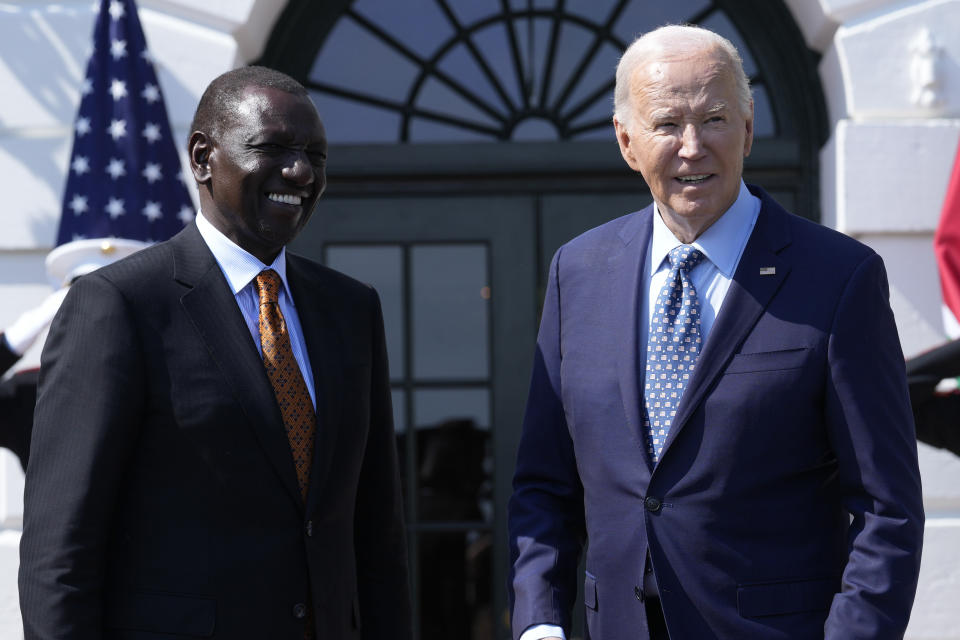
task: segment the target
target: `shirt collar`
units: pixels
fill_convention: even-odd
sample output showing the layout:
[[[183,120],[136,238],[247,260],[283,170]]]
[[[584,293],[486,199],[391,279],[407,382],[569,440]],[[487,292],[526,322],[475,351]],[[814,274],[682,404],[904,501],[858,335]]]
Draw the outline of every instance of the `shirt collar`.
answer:
[[[692,243],[727,278],[732,278],[741,254],[752,231],[760,209],[760,200],[751,194],[741,179],[738,196],[734,204],[700,236]],[[650,274],[656,272],[672,249],[682,244],[667,227],[660,215],[656,203],[654,203],[653,229],[650,256]]]
[[[289,299],[291,299],[286,274],[285,246],[280,252],[271,265],[266,265],[254,256],[234,243],[217,229],[205,217],[201,211],[196,220],[199,232],[210,249],[227,280],[235,296],[245,287],[263,270],[272,269],[276,271],[280,277]]]

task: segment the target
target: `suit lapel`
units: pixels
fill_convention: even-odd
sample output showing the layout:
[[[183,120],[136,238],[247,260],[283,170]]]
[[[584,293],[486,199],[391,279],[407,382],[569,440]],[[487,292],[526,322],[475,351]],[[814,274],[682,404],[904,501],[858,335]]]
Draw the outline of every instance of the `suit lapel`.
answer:
[[[749,239],[717,318],[705,343],[689,385],[682,397],[662,453],[663,457],[687,421],[697,409],[726,367],[728,362],[750,332],[776,292],[788,275],[791,264],[777,253],[791,242],[785,223],[786,212],[763,192],[757,192],[762,199],[761,210],[755,227]]]
[[[619,338],[615,343],[618,348],[616,357],[620,390],[629,432],[635,443],[644,454],[644,458],[649,462],[643,437],[642,407],[644,402],[639,371],[645,366],[638,343],[639,315],[641,307],[640,293],[646,289],[642,281],[652,227],[652,205],[630,218],[617,235],[622,242],[621,250],[609,258],[608,263],[612,284],[611,299],[619,302],[612,305],[621,314],[616,323]]]
[[[322,281],[308,275],[297,257],[287,255],[288,280],[295,303],[309,357],[314,383],[317,408],[317,422],[307,504],[307,514],[311,513],[316,506],[324,482],[328,474],[339,430],[342,400],[343,347],[338,326],[333,312],[337,304]]]
[[[249,423],[283,485],[296,504],[300,506],[300,496],[289,446],[278,407],[261,359],[233,295],[221,271],[195,226],[191,225],[173,240],[175,279],[190,288],[181,298],[181,305],[193,323],[236,400],[246,414]]]

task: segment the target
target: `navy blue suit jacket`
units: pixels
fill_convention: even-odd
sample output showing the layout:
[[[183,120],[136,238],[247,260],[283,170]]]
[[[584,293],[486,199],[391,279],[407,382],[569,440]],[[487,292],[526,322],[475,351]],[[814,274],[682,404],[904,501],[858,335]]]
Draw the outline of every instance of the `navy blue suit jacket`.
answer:
[[[640,597],[648,548],[669,632],[673,638],[900,638],[907,623],[917,583],[924,518],[914,433],[901,350],[888,298],[887,281],[881,258],[856,240],[787,213],[759,188],[750,189],[763,200],[759,217],[677,413],[659,463],[652,469],[642,433],[644,346],[638,343],[641,280],[652,227],[652,206],[589,231],[561,248],[552,260],[510,508],[512,622],[515,638],[533,623],[553,623],[569,629],[579,555],[587,542],[584,601],[589,636],[601,640],[645,638],[646,616]]]

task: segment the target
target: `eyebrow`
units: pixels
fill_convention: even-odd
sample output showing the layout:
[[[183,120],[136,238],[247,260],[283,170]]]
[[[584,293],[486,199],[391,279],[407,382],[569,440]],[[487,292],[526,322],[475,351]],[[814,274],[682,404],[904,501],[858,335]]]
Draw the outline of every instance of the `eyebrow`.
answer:
[[[728,110],[729,105],[725,102],[720,102],[716,103],[706,110],[705,115],[712,115],[724,111]]]
[[[650,119],[655,120],[670,119],[679,117],[678,110],[668,107],[664,107],[653,110],[649,115]]]
[[[652,121],[660,121],[674,119],[680,116],[676,110],[669,108],[663,108],[653,111],[649,116]],[[704,116],[709,116],[718,114],[728,110],[730,105],[726,102],[722,101],[713,104],[703,112],[699,112]]]

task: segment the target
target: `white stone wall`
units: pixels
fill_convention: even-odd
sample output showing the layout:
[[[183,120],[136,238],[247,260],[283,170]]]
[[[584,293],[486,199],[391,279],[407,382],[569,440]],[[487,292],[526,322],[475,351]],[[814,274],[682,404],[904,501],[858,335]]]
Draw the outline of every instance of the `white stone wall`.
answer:
[[[828,103],[832,137],[821,154],[822,206],[825,223],[869,243],[885,258],[892,287],[892,300],[905,353],[909,356],[945,340],[940,319],[940,293],[932,247],[932,238],[960,133],[960,0],[786,0],[810,47],[823,55],[820,73]],[[74,117],[92,30],[91,0],[0,0],[0,189],[5,195],[0,219],[0,328],[49,294],[42,261],[54,241]],[[259,56],[285,0],[139,0],[140,13],[150,49],[154,55],[175,136],[183,140],[198,96],[210,78]],[[960,457],[920,445],[928,520],[921,582],[908,639],[960,639],[960,471]],[[0,457],[0,639],[21,636],[16,591],[17,546],[22,508],[22,477],[15,459],[4,451]],[[25,357],[24,366],[38,363],[38,347]]]
[[[870,244],[885,260],[891,285],[891,298],[905,355],[912,356],[947,339],[942,328],[939,282],[931,243],[960,137],[960,0],[895,1],[891,0],[786,0],[811,47],[822,54],[820,73],[826,95],[831,125],[831,139],[821,153],[823,222]],[[919,444],[927,520],[920,584],[907,638],[935,640],[960,639],[960,457]]]

